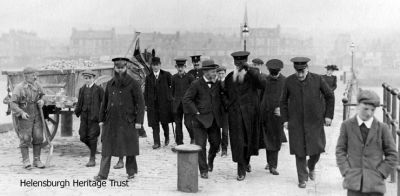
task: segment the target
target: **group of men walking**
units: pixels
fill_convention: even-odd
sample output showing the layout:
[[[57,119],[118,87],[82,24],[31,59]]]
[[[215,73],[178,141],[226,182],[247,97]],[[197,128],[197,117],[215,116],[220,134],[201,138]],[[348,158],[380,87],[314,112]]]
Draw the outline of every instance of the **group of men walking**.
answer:
[[[79,133],[81,141],[87,145],[90,151],[90,157],[86,167],[92,167],[96,165],[95,159],[97,139],[102,128],[101,138],[102,144],[100,170],[95,180],[107,180],[110,167],[111,157],[115,156],[121,159],[126,156],[126,171],[130,180],[138,171],[136,157],[139,153],[139,130],[143,129],[144,114],[147,109],[148,124],[153,130],[153,149],[161,148],[160,133],[160,123],[164,133],[164,146],[170,145],[169,123],[175,122],[174,139],[177,145],[183,144],[183,123],[188,131],[191,144],[199,145],[202,149],[199,153],[199,168],[201,178],[207,179],[214,168],[214,160],[221,146],[221,155],[226,157],[229,137],[233,162],[237,162],[237,180],[242,181],[251,170],[251,156],[258,155],[259,149],[266,148],[267,167],[272,175],[278,175],[278,154],[282,143],[287,141],[283,128],[288,128],[290,153],[295,155],[299,187],[305,189],[307,180],[315,180],[315,166],[325,149],[326,140],[324,126],[331,126],[334,110],[334,88],[326,82],[323,76],[309,72],[308,67],[309,58],[303,57],[292,58],[295,73],[287,77],[282,75],[283,62],[275,58],[265,63],[270,75],[263,74],[257,66],[250,66],[247,61],[250,53],[245,51],[231,53],[234,63],[234,70],[227,74],[226,67],[218,65],[211,59],[203,60],[200,67],[200,55],[192,56],[194,69],[186,73],[186,58],[176,58],[177,73],[173,75],[161,68],[160,57],[153,57],[150,64],[152,72],[146,78],[143,94],[139,83],[126,73],[131,62],[129,58],[114,58],[114,76],[106,85],[105,90],[94,83],[95,72],[87,71],[82,73],[85,83],[80,89],[75,113],[81,120]],[[20,145],[25,169],[31,167],[28,154],[29,143],[33,137],[34,153],[34,166],[41,168],[45,167],[40,161],[40,145],[43,139],[42,124],[37,114],[43,103],[41,97],[45,94],[35,78],[34,70],[24,69],[25,81],[15,87],[11,101],[11,108],[19,122]],[[344,149],[345,131],[342,126],[342,131],[338,145],[340,156],[338,163],[344,176],[349,171],[343,154],[348,152]],[[260,59],[254,59],[253,65],[265,65]],[[389,138],[384,138],[388,146],[392,147]],[[210,145],[207,157],[206,147],[207,139]],[[384,170],[387,176],[389,165]]]

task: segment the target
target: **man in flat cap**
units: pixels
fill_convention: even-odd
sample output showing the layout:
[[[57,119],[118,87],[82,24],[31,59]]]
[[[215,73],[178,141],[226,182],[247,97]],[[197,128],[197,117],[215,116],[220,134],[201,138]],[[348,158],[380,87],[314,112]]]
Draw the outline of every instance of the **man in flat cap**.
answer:
[[[200,60],[201,55],[195,55],[191,56],[193,66],[193,70],[192,68],[188,73],[194,76],[195,79],[198,79],[202,77],[203,76],[203,72],[200,69],[201,66],[200,65],[201,61],[200,63],[201,58]]]
[[[260,71],[261,74],[261,66],[265,64],[264,63],[261,59],[257,58],[256,58],[252,60],[252,63],[254,67]]]
[[[235,67],[234,71],[228,74],[225,80],[224,95],[224,100],[228,112],[229,124],[229,134],[233,161],[238,163],[237,173],[238,172],[237,180],[240,181],[245,180],[246,172],[251,172],[250,159],[251,155],[258,155],[259,143],[259,135],[261,126],[260,119],[260,102],[258,94],[258,90],[264,88],[265,79],[263,80],[258,70],[249,67],[247,63],[248,57],[250,53],[245,51],[239,51],[231,54],[234,60]]]
[[[306,181],[315,179],[315,166],[320,157],[320,153],[324,152],[326,143],[324,128],[324,124],[329,127],[333,118],[334,108],[334,94],[320,75],[312,73],[308,71],[308,63],[310,59],[305,57],[296,57],[291,59],[294,64],[296,73],[291,75],[287,78],[283,87],[282,95],[280,105],[281,118],[284,123],[284,127],[288,129],[289,135],[290,153],[296,155],[296,164],[298,177],[299,187],[306,188]],[[322,99],[325,99],[326,107],[325,111]],[[307,156],[310,156],[309,160],[305,160]]]
[[[208,172],[213,172],[213,163],[219,148],[221,137],[219,128],[222,126],[221,113],[222,108],[221,89],[221,85],[219,81],[217,81],[217,75],[216,70],[219,66],[212,60],[203,60],[201,71],[202,70],[203,74],[202,78],[194,81],[186,92],[183,99],[184,107],[188,109],[188,112],[194,115],[192,122],[194,131],[195,143],[196,144],[202,147],[202,151],[200,151],[198,160],[199,164],[199,169],[201,174],[201,178],[208,179]],[[208,157],[208,162],[207,164],[206,145],[207,139],[209,140],[210,146]]]
[[[23,70],[24,81],[16,85],[13,91],[11,99],[10,106],[13,116],[16,121],[16,127],[15,128],[18,134],[20,141],[20,148],[22,156],[23,167],[26,169],[31,169],[31,165],[29,157],[29,146],[33,144],[33,166],[39,168],[43,168],[46,166],[40,161],[41,145],[43,141],[43,126],[39,110],[43,108],[44,102],[42,98],[45,93],[42,87],[37,81],[37,69],[30,67],[28,67]]]
[[[281,74],[280,72],[283,67],[283,62],[278,59],[270,59],[266,64],[270,74],[266,77],[265,90],[264,88],[261,104],[262,128],[262,132],[264,144],[266,149],[267,165],[266,169],[269,169],[273,175],[279,175],[279,172],[277,171],[278,159],[278,154],[281,147],[282,142],[287,142],[283,127],[283,123],[280,114],[280,107],[279,105],[283,87],[286,77]]]
[[[169,143],[169,123],[173,122],[172,105],[172,93],[171,89],[172,85],[172,77],[170,73],[161,69],[161,62],[159,57],[153,57],[151,64],[152,72],[146,77],[145,86],[145,90],[144,95],[147,108],[147,116],[148,124],[153,130],[153,136],[154,144],[152,147],[153,149],[157,149],[161,147],[160,138],[160,122],[164,131],[164,143],[167,147]]]
[[[341,174],[344,178],[343,187],[348,190],[347,195],[350,196],[376,196],[383,195],[386,191],[385,180],[393,170],[397,164],[397,155],[395,143],[392,134],[387,125],[379,121],[374,116],[375,109],[380,106],[380,98],[375,92],[368,90],[361,90],[358,95],[357,99],[358,103],[357,108],[357,114],[353,117],[343,122],[340,129],[340,134],[337,142],[336,151],[336,161]]]
[[[94,83],[94,79],[96,75],[92,70],[87,70],[81,73],[85,83],[79,90],[78,98],[78,102],[76,106],[74,111],[77,117],[80,117],[80,126],[79,130],[80,140],[89,148],[90,152],[90,157],[89,161],[86,165],[86,167],[94,167],[96,163],[95,162],[95,155],[96,153],[98,136],[100,135],[99,118],[99,111],[104,94],[103,88],[99,86]]]
[[[184,115],[184,110],[182,100],[187,90],[195,79],[192,75],[185,72],[186,64],[186,59],[182,58],[175,59],[176,63],[175,67],[178,72],[172,76],[172,87],[173,105],[173,109],[174,119],[176,127],[176,135],[175,141],[177,145],[183,144],[183,135],[182,126],[183,128],[182,121],[184,117],[184,122],[185,126],[188,131],[190,138],[190,143],[193,144],[194,142],[194,137],[191,122],[191,115],[186,112]],[[173,150],[174,152],[174,147]]]
[[[227,155],[227,149],[229,141],[229,130],[228,115],[227,111],[223,110],[222,111],[222,117],[221,140],[221,157],[226,157]],[[221,65],[217,68],[217,72],[218,76],[217,75],[217,80],[221,82],[222,87],[224,87],[225,80],[226,76],[226,67]]]
[[[127,65],[130,60],[126,58],[114,58],[114,77],[107,83],[102,103],[100,108],[99,119],[99,126],[105,125],[101,136],[102,144],[102,157],[100,165],[100,169],[99,174],[93,178],[98,181],[107,179],[108,177],[110,166],[112,156],[121,157],[126,156],[126,171],[128,175],[128,179],[132,179],[138,171],[136,157],[139,153],[139,144],[138,131],[142,126],[144,118],[144,102],[143,95],[141,92],[140,84],[129,76],[127,73]]]

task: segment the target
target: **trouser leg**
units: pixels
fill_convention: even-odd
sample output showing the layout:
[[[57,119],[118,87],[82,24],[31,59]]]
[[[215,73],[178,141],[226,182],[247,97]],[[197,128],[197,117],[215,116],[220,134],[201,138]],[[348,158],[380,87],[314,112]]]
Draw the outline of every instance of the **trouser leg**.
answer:
[[[169,128],[168,123],[161,123],[164,133],[164,136],[165,140],[169,140]]]
[[[182,127],[183,111],[181,111],[178,109],[177,113],[174,114],[175,128],[175,141],[177,145],[183,144],[183,134]]]
[[[270,168],[275,168],[276,170],[277,166],[278,160],[278,155],[279,151],[271,151],[267,150],[266,153],[267,151],[267,162]]]
[[[88,138],[89,127],[88,122],[87,116],[86,112],[85,112],[81,114],[80,120],[80,124],[79,131],[80,141],[82,142],[90,148]]]
[[[157,125],[153,126],[152,125],[153,133],[153,138],[154,144],[156,144],[160,145],[160,134],[159,136],[160,132],[160,128],[158,123]]]
[[[304,182],[308,180],[308,174],[306,161],[306,157],[302,157],[296,156],[296,164],[298,179],[299,182]]]
[[[219,148],[221,140],[221,134],[218,126],[217,125],[215,120],[214,119],[213,125],[209,128],[208,129],[207,128],[208,138],[210,145],[208,156],[208,165],[211,167],[209,168],[213,168],[213,163],[217,153],[218,153]]]
[[[87,134],[87,141],[90,151],[90,157],[94,159],[96,153],[97,147],[97,141],[100,134],[100,128],[97,122],[95,121],[90,120],[88,125],[89,125],[88,130],[89,130]]]
[[[307,163],[308,167],[310,171],[313,171],[315,168],[316,163],[319,161],[320,155],[321,154],[318,154],[314,155],[310,156],[310,157]]]
[[[198,156],[199,169],[200,173],[207,173],[208,171],[208,167],[206,157],[206,148],[207,136],[207,132],[203,127],[202,128],[200,124],[197,120],[193,123],[195,124],[194,129],[195,144],[200,146],[202,149],[203,150],[199,151]]]
[[[109,170],[110,170],[111,156],[102,156],[101,160],[99,173],[98,175],[104,178],[108,178]]]
[[[227,150],[228,142],[228,127],[223,127],[222,129],[222,133],[221,146],[222,150],[226,151]]]
[[[189,134],[191,141],[194,141],[193,124],[192,126],[192,115],[190,114],[184,114],[184,123],[187,130]]]
[[[127,156],[126,159],[126,171],[129,176],[136,174],[138,171],[137,163],[136,160],[136,156]]]

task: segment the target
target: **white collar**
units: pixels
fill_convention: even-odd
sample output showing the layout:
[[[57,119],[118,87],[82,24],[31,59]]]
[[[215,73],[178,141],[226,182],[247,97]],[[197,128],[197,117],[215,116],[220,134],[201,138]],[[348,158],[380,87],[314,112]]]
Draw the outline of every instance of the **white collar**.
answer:
[[[211,81],[209,80],[208,80],[204,75],[203,77],[206,83],[209,82]]]
[[[156,72],[152,72],[155,74],[153,75],[159,75],[160,71]]]
[[[90,84],[89,87],[86,85],[86,87],[90,88],[94,85],[94,82]]]
[[[356,116],[358,124],[360,127],[363,122],[367,128],[370,129],[372,125],[373,119],[373,117],[372,117],[366,121],[363,121],[359,116],[359,115]]]

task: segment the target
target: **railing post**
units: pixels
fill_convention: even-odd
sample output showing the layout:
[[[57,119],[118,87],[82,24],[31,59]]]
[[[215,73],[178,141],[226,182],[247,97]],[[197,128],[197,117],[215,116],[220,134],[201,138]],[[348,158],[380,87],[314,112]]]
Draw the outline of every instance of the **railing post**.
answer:
[[[394,122],[397,118],[397,96],[399,92],[398,89],[394,88],[392,88],[390,92],[391,94],[391,113],[392,120],[394,120]],[[392,132],[395,144],[397,141],[397,133],[396,126],[393,125],[391,121],[390,123],[392,128]],[[391,177],[394,176],[391,179],[392,182],[396,182],[396,170],[393,170],[393,173]]]
[[[348,99],[349,98],[345,97],[342,99],[343,107],[343,120],[344,122],[347,118],[347,113],[348,111],[347,112],[348,106],[345,105],[348,103]]]
[[[387,84],[385,83],[382,84],[383,90],[383,97],[382,101],[383,99],[383,104],[384,106],[382,107],[386,107],[387,105],[386,100],[387,102],[386,96],[387,98],[387,93],[386,88]],[[386,122],[386,115],[384,111],[383,114],[383,119],[382,119],[385,124]]]
[[[397,182],[397,195],[400,196],[400,158],[398,160],[398,166],[396,167],[397,169],[397,179],[398,177]],[[398,143],[398,156],[400,157],[400,140]],[[400,100],[400,93],[398,93],[397,98],[398,99]],[[399,111],[398,117],[400,118],[400,108]]]

